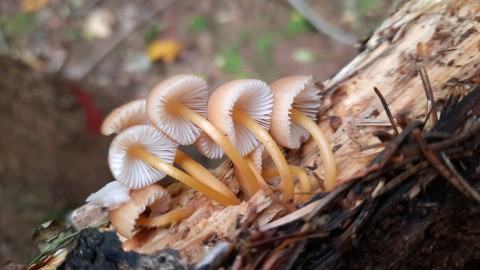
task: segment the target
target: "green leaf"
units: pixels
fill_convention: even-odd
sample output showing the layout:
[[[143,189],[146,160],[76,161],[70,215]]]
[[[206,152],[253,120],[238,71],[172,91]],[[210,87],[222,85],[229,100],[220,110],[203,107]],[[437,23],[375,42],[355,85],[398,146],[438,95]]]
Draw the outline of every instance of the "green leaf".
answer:
[[[310,63],[314,61],[315,59],[315,54],[311,51],[307,49],[303,48],[298,48],[293,51],[292,56],[294,60],[300,63]]]
[[[5,16],[0,18],[0,28],[7,36],[11,35],[15,36],[19,36],[27,33],[30,29],[34,27],[35,22],[36,18],[36,13],[20,13],[18,14]]]
[[[164,30],[166,26],[164,25],[166,24],[159,20],[155,20],[151,22],[146,29],[144,35],[144,40],[146,44],[148,44],[155,40],[160,32]]]
[[[361,14],[365,14],[369,12],[369,11],[373,9],[376,3],[376,0],[361,0],[358,2],[359,6],[359,13]]]
[[[207,22],[207,20],[203,17],[198,15],[193,17],[192,16],[189,27],[190,31],[195,32],[202,32],[206,31],[208,27]]]
[[[260,54],[264,54],[270,51],[271,51],[274,46],[274,45],[278,40],[278,35],[275,33],[264,33],[258,38],[256,42],[255,47],[256,52]]]
[[[306,33],[311,32],[314,30],[313,26],[298,13],[296,12],[292,12],[288,23],[285,28],[285,33],[287,37],[291,38],[300,33]]]
[[[228,73],[236,74],[240,73],[242,67],[244,63],[244,61],[242,57],[239,53],[237,49],[238,48],[231,47],[227,48],[225,56],[225,64],[223,68],[224,71]]]

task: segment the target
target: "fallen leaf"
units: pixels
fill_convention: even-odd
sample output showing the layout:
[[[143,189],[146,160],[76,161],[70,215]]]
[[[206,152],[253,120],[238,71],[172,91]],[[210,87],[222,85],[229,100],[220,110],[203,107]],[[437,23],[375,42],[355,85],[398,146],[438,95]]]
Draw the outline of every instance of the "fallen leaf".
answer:
[[[162,40],[158,40],[154,41],[148,45],[147,49],[147,53],[149,57],[152,62],[162,60],[164,63],[169,64],[173,63],[178,56],[182,50],[182,44],[175,40],[167,39]]]
[[[21,3],[21,10],[24,12],[35,12],[45,8],[48,3],[48,0],[22,0]]]

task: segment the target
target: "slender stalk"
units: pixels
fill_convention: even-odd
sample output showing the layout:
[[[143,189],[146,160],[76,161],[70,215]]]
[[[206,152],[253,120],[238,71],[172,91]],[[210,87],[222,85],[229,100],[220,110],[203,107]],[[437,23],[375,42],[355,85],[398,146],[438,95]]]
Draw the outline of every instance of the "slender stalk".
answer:
[[[194,111],[179,103],[173,103],[169,108],[170,112],[187,119],[208,134],[213,141],[219,145],[244,177],[242,179],[238,179],[240,186],[245,194],[250,197],[254,195],[259,189],[259,185],[254,174],[238,151],[230,140],[203,117]]]
[[[156,217],[144,217],[140,216],[136,221],[136,224],[145,226],[150,227],[158,227],[163,226],[174,223],[177,223],[182,220],[189,217],[194,211],[194,209],[183,207],[185,208],[181,208],[175,209],[164,214]]]
[[[328,139],[315,122],[310,118],[299,110],[292,108],[291,111],[291,119],[309,132],[317,144],[321,155],[324,166],[324,184],[327,192],[334,189],[337,180],[335,159],[333,153],[332,148],[328,140]]]
[[[281,179],[281,187],[283,194],[283,200],[288,201],[293,200],[294,196],[294,182],[290,171],[289,166],[285,158],[277,145],[266,129],[265,129],[258,123],[244,112],[237,110],[233,110],[233,120],[249,129],[265,147],[265,148],[269,153],[273,160],[279,172]]]
[[[177,180],[196,190],[200,192],[209,198],[223,205],[232,205],[232,201],[222,193],[214,189],[208,185],[196,179],[162,160],[149,152],[144,148],[140,146],[135,146],[137,147],[132,147],[128,150],[129,154],[147,163],[153,167],[163,172]]]
[[[236,205],[240,203],[240,202],[233,192],[219,180],[214,176],[208,170],[185,153],[178,149],[177,150],[174,162],[183,169],[189,174],[193,177],[206,184],[221,193],[231,201],[228,205]]]
[[[312,192],[311,186],[310,179],[307,173],[299,167],[297,166],[289,165],[289,167],[293,175],[295,175],[299,181],[300,188],[299,189],[299,193],[302,193],[298,196],[297,201],[298,203],[302,203],[308,201],[311,197],[310,193]],[[275,168],[267,168],[262,170],[262,173],[263,177],[268,178],[279,176],[279,171]]]

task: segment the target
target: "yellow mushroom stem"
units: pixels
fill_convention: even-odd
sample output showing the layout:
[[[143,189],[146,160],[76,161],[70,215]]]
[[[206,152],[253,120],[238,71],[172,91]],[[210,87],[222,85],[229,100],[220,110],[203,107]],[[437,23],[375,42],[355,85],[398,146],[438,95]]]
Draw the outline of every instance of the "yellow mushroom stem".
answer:
[[[292,174],[296,176],[299,182],[300,187],[299,189],[299,193],[302,193],[298,196],[297,201],[298,203],[302,203],[308,201],[311,197],[311,184],[310,179],[308,175],[304,170],[297,166],[289,165],[290,170]],[[270,178],[279,176],[279,171],[275,168],[267,168],[262,170],[262,176],[266,178]]]
[[[178,149],[177,150],[174,162],[183,169],[189,174],[196,179],[208,185],[214,189],[221,193],[231,201],[231,204],[239,204],[240,202],[233,192],[219,180],[214,176],[208,170],[185,153]]]
[[[242,111],[234,109],[232,116],[234,121],[242,125],[251,131],[264,146],[270,155],[277,168],[281,178],[281,188],[283,195],[284,201],[289,201],[293,200],[294,196],[294,182],[287,162],[283,155],[278,146],[270,135],[266,129],[248,115]]]
[[[291,113],[291,117],[292,121],[296,123],[302,127],[309,132],[317,144],[318,146],[323,163],[324,171],[324,184],[326,191],[330,191],[335,187],[337,179],[335,158],[330,144],[328,139],[319,127],[316,122],[300,111],[296,109],[292,108]]]
[[[185,208],[179,208],[168,212],[162,215],[155,217],[145,217],[141,216],[136,220],[136,224],[145,226],[150,227],[159,227],[174,223],[178,224],[180,221],[184,219],[189,217],[194,211],[194,209],[183,207]]]
[[[268,187],[268,186],[263,177],[256,167],[255,165],[250,158],[249,159],[247,155],[246,160],[246,161],[248,165],[252,170],[254,173],[256,177],[259,182],[260,186],[263,186]]]
[[[171,102],[169,108],[169,112],[177,115],[189,120],[190,121],[199,128],[203,130],[213,141],[219,145],[244,177],[239,182],[240,186],[245,194],[250,197],[254,195],[259,189],[259,185],[254,174],[247,164],[246,162],[230,140],[202,116],[192,110],[181,104],[176,102]]]
[[[133,146],[128,149],[128,154],[145,162],[155,168],[161,171],[203,194],[207,197],[215,201],[224,206],[236,204],[232,200],[227,197],[222,193],[214,189],[208,185],[196,179],[182,171],[167,163],[162,160],[149,152],[141,146]]]

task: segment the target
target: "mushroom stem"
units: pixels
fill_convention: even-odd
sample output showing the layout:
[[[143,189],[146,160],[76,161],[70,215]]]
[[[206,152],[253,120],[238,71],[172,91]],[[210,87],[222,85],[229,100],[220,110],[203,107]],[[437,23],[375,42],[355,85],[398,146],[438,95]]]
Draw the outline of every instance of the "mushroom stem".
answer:
[[[296,123],[302,127],[309,132],[317,144],[319,149],[320,153],[324,166],[324,185],[327,192],[335,188],[336,182],[336,165],[334,155],[330,143],[325,135],[319,127],[316,122],[300,111],[292,107],[291,112],[291,119]]]
[[[185,153],[178,149],[177,150],[174,162],[179,166],[185,170],[188,174],[221,193],[230,200],[230,204],[234,204],[236,205],[240,203],[233,192],[214,176],[208,170]]]
[[[209,198],[215,201],[224,206],[236,204],[223,194],[204,183],[196,179],[180,170],[165,162],[156,156],[151,153],[141,146],[133,146],[128,149],[128,153],[132,156],[137,158],[147,163],[153,167],[161,171],[183,183],[192,188],[200,192]]]
[[[238,151],[230,140],[203,117],[194,111],[183,105],[177,102],[172,102],[168,108],[170,112],[187,119],[202,130],[211,137],[212,140],[219,145],[235,165],[243,176],[242,179],[238,179],[241,188],[249,197],[253,196],[259,189],[259,185],[254,174]]]
[[[136,224],[145,226],[150,227],[158,227],[163,226],[174,223],[177,223],[182,220],[189,217],[194,211],[194,209],[184,207],[182,208],[178,208],[156,217],[145,217],[141,216],[136,220]]]
[[[298,203],[302,203],[308,201],[312,195],[308,194],[312,191],[311,189],[311,185],[309,177],[307,173],[299,167],[297,166],[289,165],[290,170],[297,178],[299,182],[300,188],[300,193],[303,193],[298,196],[297,201]],[[267,168],[262,170],[262,173],[263,177],[268,178],[279,176],[279,171],[275,168]]]
[[[257,169],[255,165],[252,161],[251,159],[247,158],[246,157],[246,161],[248,165],[255,175],[261,187],[262,186],[268,187],[268,186],[260,172]]]
[[[267,130],[258,123],[247,114],[239,110],[234,109],[232,115],[234,121],[242,125],[251,131],[264,146],[269,153],[276,166],[281,177],[281,187],[283,194],[283,200],[288,201],[293,200],[294,196],[294,182],[287,162],[283,155],[278,146],[270,135]]]

